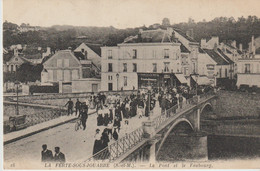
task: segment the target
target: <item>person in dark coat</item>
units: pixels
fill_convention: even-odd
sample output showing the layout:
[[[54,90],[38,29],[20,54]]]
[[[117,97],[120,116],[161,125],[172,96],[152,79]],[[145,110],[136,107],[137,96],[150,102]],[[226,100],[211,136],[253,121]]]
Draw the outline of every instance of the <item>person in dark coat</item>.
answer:
[[[113,136],[114,140],[118,140],[118,134],[116,130],[116,128],[114,128]]]
[[[107,128],[105,128],[103,132],[101,137],[102,143],[102,150],[105,149],[104,151],[103,151],[105,155],[104,154],[102,159],[107,159],[110,155],[109,150],[107,149],[109,141],[110,141],[109,138]]]
[[[65,162],[66,160],[65,161],[65,156],[61,151],[60,153],[60,148],[59,147],[55,147],[55,154],[53,158],[54,161],[57,162]]]
[[[76,108],[75,116],[77,116],[78,112],[80,114],[81,103],[78,98],[75,104],[75,110]]]
[[[83,130],[87,129],[86,128],[86,124],[88,117],[88,106],[85,104],[83,104],[82,107],[82,109],[80,113],[81,121],[83,126]]]
[[[73,112],[73,102],[70,97],[69,100],[65,105],[65,108],[68,104],[68,115],[72,114],[71,115],[74,113]]]
[[[120,121],[122,121],[122,117],[121,112],[119,105],[118,104],[115,110],[115,116],[117,116],[118,117]]]
[[[103,111],[101,108],[100,110],[98,110],[97,114],[98,112],[97,122],[97,126],[102,126],[104,124]]]
[[[110,104],[109,107],[109,122],[112,123],[113,121],[113,104]]]
[[[120,119],[116,116],[114,120],[114,122],[113,126],[119,129],[117,130],[120,131],[121,123]]]
[[[52,151],[47,149],[47,145],[45,144],[43,144],[42,147],[43,151],[42,149],[41,156],[41,161],[44,162],[51,162],[53,159],[53,155]]]
[[[105,107],[104,105],[104,110],[103,108],[104,114],[104,118],[103,125],[106,126],[108,125],[109,121],[109,110],[106,105]]]

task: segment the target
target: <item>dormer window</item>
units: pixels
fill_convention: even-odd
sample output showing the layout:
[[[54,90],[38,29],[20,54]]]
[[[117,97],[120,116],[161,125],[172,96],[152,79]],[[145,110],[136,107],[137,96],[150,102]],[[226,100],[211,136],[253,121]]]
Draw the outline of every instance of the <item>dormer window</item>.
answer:
[[[82,47],[81,52],[84,53],[85,51],[84,47],[83,49]]]

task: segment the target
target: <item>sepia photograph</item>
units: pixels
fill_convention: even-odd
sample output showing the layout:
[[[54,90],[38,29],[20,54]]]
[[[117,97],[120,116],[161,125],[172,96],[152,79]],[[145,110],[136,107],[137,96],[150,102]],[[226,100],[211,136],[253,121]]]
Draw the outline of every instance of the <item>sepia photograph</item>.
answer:
[[[1,170],[41,170],[142,169],[260,169],[260,0],[254,0],[44,0],[2,0],[1,33],[1,79],[2,83],[1,100]]]

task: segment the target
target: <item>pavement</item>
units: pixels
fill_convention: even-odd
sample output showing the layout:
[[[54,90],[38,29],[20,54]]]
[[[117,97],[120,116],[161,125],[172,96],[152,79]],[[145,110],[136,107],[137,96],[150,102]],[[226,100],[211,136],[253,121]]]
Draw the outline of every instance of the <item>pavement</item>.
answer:
[[[15,131],[10,133],[4,134],[4,138],[3,136],[4,141],[4,145],[18,140],[35,134],[52,128],[66,123],[72,121],[76,119],[77,118],[74,113],[73,115],[68,115],[70,116],[65,115],[58,118],[54,119],[44,122],[28,127],[24,129],[18,130],[20,131]],[[95,110],[90,110],[89,112],[90,115],[95,113]]]
[[[94,141],[95,130],[98,128],[102,131],[106,127],[102,126],[97,126],[97,114],[92,114],[94,115],[90,115],[87,121],[87,125],[86,130],[81,130],[75,131],[75,117],[71,116],[64,116],[64,118],[60,118],[60,120],[67,121],[67,123],[43,131],[24,138],[18,140],[8,144],[4,145],[4,165],[7,169],[12,163],[16,163],[16,169],[23,168],[33,168],[33,165],[40,164],[41,158],[42,145],[46,143],[48,147],[54,154],[54,147],[59,146],[62,153],[64,153],[66,157],[66,162],[81,162],[87,159],[92,156]],[[129,126],[124,125],[124,121],[120,123],[122,124],[121,129],[119,133],[119,138],[123,137],[127,133],[129,133],[141,126],[143,121],[147,121],[149,119],[146,117],[142,117],[140,119],[138,115],[128,120],[129,120]],[[157,105],[153,112],[154,113],[151,118],[158,116],[160,113],[160,109]],[[112,138],[108,144],[115,142]],[[8,138],[4,137],[5,142]],[[30,128],[31,131],[35,129]],[[31,167],[26,167],[29,165]]]

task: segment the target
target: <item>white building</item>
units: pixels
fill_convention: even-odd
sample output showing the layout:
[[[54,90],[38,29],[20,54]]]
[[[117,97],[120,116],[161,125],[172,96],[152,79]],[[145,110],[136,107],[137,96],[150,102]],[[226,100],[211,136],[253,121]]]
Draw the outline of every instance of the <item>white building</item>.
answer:
[[[197,72],[197,57],[199,44],[195,42],[186,41],[185,37],[180,34],[171,28],[165,30],[160,29],[154,30],[149,30],[143,31],[142,29],[138,35],[126,38],[124,42],[113,47],[102,47],[101,50],[102,61],[101,62],[102,69],[101,80],[101,90],[105,91],[118,90],[131,90],[146,87],[150,85],[154,87],[160,87],[173,86],[179,84],[187,84],[187,81],[183,74],[190,75],[191,71]],[[184,62],[184,57],[188,62]],[[194,63],[193,66],[189,64]]]
[[[260,55],[255,55],[255,57],[253,58],[240,58],[238,61],[238,66],[237,83],[237,87],[238,87],[243,84],[244,85],[255,86],[260,87]]]
[[[41,85],[48,85],[56,83],[60,84],[59,85],[59,92],[62,93],[86,92],[96,92],[100,90],[100,78],[96,77],[99,74],[100,70],[91,60],[83,59],[76,56],[74,54],[71,50],[61,50],[56,53],[52,56],[51,56],[44,60],[43,66],[44,68],[41,74]]]

